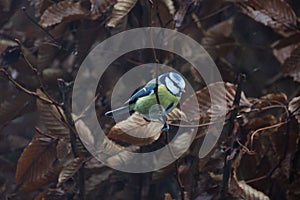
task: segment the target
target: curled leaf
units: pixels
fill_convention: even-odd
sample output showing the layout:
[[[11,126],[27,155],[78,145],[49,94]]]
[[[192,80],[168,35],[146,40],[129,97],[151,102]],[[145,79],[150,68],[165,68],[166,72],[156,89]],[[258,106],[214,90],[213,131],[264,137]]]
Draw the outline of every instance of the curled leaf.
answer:
[[[175,108],[165,117],[167,117],[167,121],[171,122],[172,123],[174,121],[182,121],[182,120],[187,122],[188,121],[189,121],[186,116],[184,112],[177,108]]]
[[[40,17],[41,14],[44,9],[48,7],[46,6],[50,6],[48,5],[51,4],[49,1],[41,0],[28,0],[30,1],[30,5],[34,7],[35,11],[35,17]]]
[[[239,2],[239,4],[243,9],[243,13],[244,13],[252,18],[256,21],[261,23],[272,28],[279,33],[283,35],[289,35],[294,32],[297,25],[297,17],[294,11],[286,1],[282,0],[270,0],[266,1],[254,0],[250,0]]]
[[[292,45],[284,47],[285,48],[277,49],[273,49],[273,53],[274,55],[281,64],[285,64],[284,63],[291,55],[294,49],[295,49],[300,45],[296,44],[292,44]]]
[[[162,0],[162,2],[166,5],[168,9],[170,14],[173,15],[174,15],[176,11],[173,0]]]
[[[299,46],[300,38],[300,34],[298,33],[296,33],[292,35],[279,40],[278,40],[272,44],[273,52],[273,53],[279,62],[282,64],[286,61],[285,60],[291,56],[293,50],[297,48]]]
[[[184,109],[186,113],[187,118],[191,121],[199,119],[201,123],[206,123],[210,121],[210,119],[220,115],[220,113],[224,113],[224,109],[228,112],[232,109],[233,102],[234,100],[237,87],[233,83],[216,82],[218,83],[213,83],[202,89],[196,92],[196,97],[198,101],[199,108],[195,108],[191,102],[194,95],[188,98],[183,104]],[[250,108],[252,104],[248,100],[242,91],[240,102],[240,107],[246,111]],[[216,106],[212,108],[211,97],[209,91],[213,91],[213,93],[215,101],[214,103]],[[225,98],[227,104],[227,108],[224,108],[221,106],[224,99]],[[225,88],[226,92],[225,97],[222,91],[222,88]]]
[[[76,141],[78,154],[79,153],[84,154],[87,152],[86,148],[91,149],[89,150],[94,149],[95,143],[95,139],[91,131],[88,126],[84,123],[85,122],[74,115],[72,116],[75,123],[76,130],[79,136]]]
[[[16,47],[20,45],[16,42],[12,40],[4,39],[6,38],[1,38],[0,41],[0,54],[2,55],[5,50],[10,47]]]
[[[47,27],[61,23],[61,22],[72,21],[86,17],[87,13],[87,11],[81,6],[80,2],[74,2],[66,0],[58,3],[54,4],[47,9],[45,11],[41,16],[40,25],[44,27]]]
[[[137,1],[138,0],[117,0],[117,3],[114,5],[111,18],[109,22],[107,24],[108,27],[114,27],[128,14],[135,5]]]
[[[141,146],[150,144],[157,140],[159,137],[161,133],[161,128],[163,127],[163,123],[157,120],[149,120],[145,119],[143,115],[138,113],[135,113],[132,115],[127,119],[118,123],[113,127],[111,129],[108,135],[109,138],[118,140],[132,144]]]
[[[169,148],[164,149],[161,154],[159,158],[159,163],[167,163],[172,159],[176,160],[177,159],[185,153],[188,149],[191,143],[192,143],[193,135],[191,132],[191,130],[188,131],[180,133],[177,133],[176,137],[172,140],[175,142],[170,143],[168,147]]]
[[[250,99],[250,101],[253,105],[255,108],[259,108],[260,109],[267,106],[274,105],[285,105],[287,102],[287,97],[285,93],[270,93],[266,95],[259,98],[256,98]]]
[[[244,182],[246,181],[237,181],[238,186],[240,187],[243,192],[243,196],[245,199],[254,200],[270,200],[270,198],[262,192],[257,190],[249,185]]]

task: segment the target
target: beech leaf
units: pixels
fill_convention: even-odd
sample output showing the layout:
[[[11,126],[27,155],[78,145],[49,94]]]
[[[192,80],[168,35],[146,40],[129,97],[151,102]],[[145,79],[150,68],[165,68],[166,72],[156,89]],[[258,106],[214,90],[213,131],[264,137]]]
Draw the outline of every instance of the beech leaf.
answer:
[[[150,144],[157,140],[160,136],[161,132],[161,128],[163,127],[163,123],[157,120],[146,120],[143,115],[136,112],[127,119],[118,123],[113,127],[111,129],[108,135],[109,138],[118,140],[132,144],[141,146]],[[140,136],[138,137],[133,137],[135,136]]]
[[[40,24],[40,25],[44,27],[48,27],[54,25],[64,22],[68,21],[72,21],[84,18],[87,16],[88,11],[83,8],[80,3],[81,2],[74,2],[67,0],[65,0],[52,5],[45,10],[41,17]]]
[[[173,0],[162,0],[162,1],[166,6],[168,9],[170,14],[173,15],[174,15],[176,11]]]
[[[220,113],[224,113],[223,110],[226,109],[227,112],[231,110],[232,106],[235,96],[237,86],[231,83],[217,82],[218,83],[213,83],[195,93],[197,100],[198,100],[199,108],[195,108],[191,102],[191,101],[194,96],[190,97],[184,101],[183,106],[186,113],[187,118],[191,121],[197,120],[199,119],[201,123],[206,123],[210,121],[210,119],[216,116],[220,116]],[[216,100],[215,104],[222,101],[224,97],[221,91],[224,86],[226,90],[226,97],[227,108],[223,108],[220,102],[220,106],[212,107],[211,104],[211,98],[209,92],[209,90],[213,91],[214,99]],[[240,106],[244,111],[248,111],[252,104],[248,100],[242,91],[240,102]]]
[[[29,145],[25,148],[18,161],[16,173],[16,181],[17,185],[21,186],[21,191],[25,192],[32,191],[40,187],[44,184],[55,180],[59,169],[54,169],[54,163],[56,159],[56,140],[50,138],[42,137],[34,137]]]
[[[45,132],[49,132],[52,136],[60,137],[69,138],[69,129],[62,119],[63,112],[61,108],[49,103],[43,101],[38,99],[37,102],[37,107],[39,115],[39,119],[42,126],[43,126],[48,130]],[[38,90],[37,89],[37,94],[45,98],[47,98],[47,97],[42,91]]]
[[[114,5],[112,13],[111,18],[107,24],[108,27],[114,27],[128,14],[135,5],[137,1],[138,0],[117,0],[117,3]]]
[[[282,0],[270,0],[266,1],[256,0],[250,0],[246,1],[238,2],[243,9],[243,13],[244,13],[252,18],[256,21],[270,27],[274,30],[280,34],[287,36],[294,33],[297,25],[297,17],[294,11],[286,1]]]

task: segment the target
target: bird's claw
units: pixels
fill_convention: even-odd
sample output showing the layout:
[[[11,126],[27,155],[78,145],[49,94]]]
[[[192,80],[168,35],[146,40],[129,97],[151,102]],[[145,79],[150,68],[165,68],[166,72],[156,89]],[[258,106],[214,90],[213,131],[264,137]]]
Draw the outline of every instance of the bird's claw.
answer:
[[[167,132],[169,129],[169,125],[166,123],[164,123],[164,125],[161,130],[163,132]]]

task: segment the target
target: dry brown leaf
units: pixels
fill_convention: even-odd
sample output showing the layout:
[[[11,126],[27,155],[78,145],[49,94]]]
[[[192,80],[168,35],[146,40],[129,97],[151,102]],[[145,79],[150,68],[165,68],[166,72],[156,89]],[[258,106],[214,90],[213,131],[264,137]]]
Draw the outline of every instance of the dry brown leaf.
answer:
[[[56,180],[57,176],[57,172],[58,170],[54,168],[54,163],[56,159],[56,140],[50,138],[42,137],[34,137],[29,145],[25,148],[18,161],[16,173],[16,181],[17,185],[21,186],[21,191],[25,192],[32,191],[44,184],[51,182]]]
[[[259,99],[257,100],[262,102],[267,101],[273,103],[280,103],[285,104],[287,102],[287,98],[286,94],[281,92],[282,93],[270,93],[266,95],[259,98]],[[268,104],[271,105],[273,104]]]
[[[95,19],[99,17],[106,12],[115,4],[116,4],[117,0],[90,0],[91,4],[91,9],[90,7],[91,14],[93,19]]]
[[[270,198],[268,196],[252,187],[249,185],[244,182],[246,181],[237,181],[238,186],[241,188],[244,193],[244,195],[243,195],[245,199],[254,200],[270,200]]]
[[[250,102],[252,103],[255,108],[263,108],[267,106],[274,105],[285,105],[287,102],[287,98],[286,94],[281,92],[282,93],[270,93],[266,95],[259,98],[249,98]]]
[[[187,118],[191,121],[200,119],[200,123],[208,123],[211,118],[216,116],[220,116],[220,113],[224,113],[224,109],[228,111],[232,110],[232,105],[235,97],[236,85],[230,83],[218,82],[209,85],[206,87],[196,92],[196,97],[198,101],[199,107],[198,109],[189,105],[194,105],[190,102],[193,97],[189,97],[182,105],[186,113]],[[227,109],[220,106],[215,107],[211,109],[211,102],[210,97],[209,90],[214,91],[214,99],[217,101],[214,103],[222,102],[224,97],[221,91],[224,86],[226,90],[226,97]],[[248,100],[242,91],[240,102],[240,108],[246,108],[245,111],[252,105]]]
[[[40,45],[38,49],[37,62],[37,64],[41,70],[45,69],[47,68],[52,69],[54,68],[48,68],[50,67],[53,60],[57,54],[58,50],[59,52],[58,48],[51,45],[49,45],[43,44],[45,45]]]
[[[108,135],[109,138],[118,140],[129,143],[130,144],[141,146],[150,144],[157,140],[160,136],[162,127],[163,127],[163,123],[157,120],[149,120],[145,119],[143,115],[138,113],[135,113],[132,115],[127,119],[118,123],[113,127],[111,129]],[[139,137],[133,137],[135,136],[141,136]]]
[[[47,27],[55,25],[59,23],[68,21],[72,21],[85,18],[87,15],[88,11],[83,8],[80,3],[81,2],[74,2],[67,0],[65,0],[52,5],[48,8],[45,11],[42,15],[39,24],[44,27]]]
[[[283,35],[287,36],[294,33],[297,25],[297,17],[294,11],[286,1],[282,0],[270,0],[266,1],[256,0],[249,0],[240,2],[239,1],[239,5],[243,8],[243,13],[244,13],[252,18],[256,21],[261,23],[272,28],[277,32]]]
[[[43,101],[38,99],[37,102],[37,107],[39,115],[39,118],[41,125],[45,127],[47,131],[44,132],[50,133],[53,136],[60,138],[69,138],[69,129],[67,125],[63,122],[62,118],[63,112],[61,108],[49,103]],[[42,91],[38,90],[37,89],[37,94],[42,97],[47,98],[47,97]]]
[[[34,7],[35,13],[35,17],[40,17],[42,13],[47,7],[51,5],[51,2],[43,0],[28,0],[30,1],[30,5]]]
[[[194,131],[190,129],[188,132],[186,132],[178,133],[175,138],[172,139],[173,142],[169,144],[168,148],[164,149],[160,155],[159,160],[160,164],[163,163],[167,163],[171,160],[170,159],[176,160],[186,152],[187,152],[189,147],[192,142],[192,133],[190,132]]]
[[[184,112],[177,108],[175,108],[165,117],[167,117],[167,121],[170,121],[172,124],[172,121],[185,121],[187,122],[188,120]]]
[[[138,0],[117,0],[117,3],[114,5],[112,13],[111,18],[107,24],[108,27],[116,27],[116,26],[131,10],[135,5],[137,1]]]
[[[290,127],[289,135],[287,138],[287,127],[285,126],[280,127],[276,129],[273,129],[269,130],[269,134],[268,134],[270,142],[272,146],[272,150],[278,157],[279,158],[285,158],[282,162],[280,167],[279,167],[281,171],[286,171],[288,173],[285,173],[287,180],[290,176],[286,174],[289,174],[290,168],[290,163],[288,163],[292,160],[288,158],[292,155],[289,155],[294,153],[296,149],[298,137],[298,128],[296,124],[296,127],[292,120],[289,125]],[[285,146],[286,148],[286,143],[288,146],[288,151],[286,151]],[[280,173],[283,174],[282,172]]]
[[[110,155],[115,155],[124,150],[124,147],[121,146],[117,144],[111,140],[110,140],[106,138],[101,142],[101,146],[99,143],[97,146],[95,152],[96,150],[96,155],[102,158],[103,156],[103,159],[107,159]],[[107,153],[103,154],[104,150]]]
[[[34,7],[35,11],[35,17],[39,17],[41,14],[41,10],[44,0],[28,0],[30,1],[30,5]]]
[[[226,54],[230,51],[234,49],[235,45],[235,41],[232,35],[233,23],[233,18],[231,18],[227,20],[219,23],[210,28],[206,31],[204,36],[201,41],[201,43],[208,52],[213,59],[215,59],[219,57],[226,57]]]
[[[288,58],[290,57],[294,49],[295,49],[300,45],[298,44],[292,44],[292,45],[284,47],[285,48],[277,49],[273,49],[273,53],[274,55],[281,64],[283,64],[287,59]]]
[[[57,159],[61,162],[63,162],[68,156],[69,155],[71,154],[71,146],[70,142],[64,139],[59,139],[56,146],[56,151]]]
[[[79,157],[78,157],[76,158],[75,158],[68,164],[64,167],[63,168],[60,173],[58,179],[58,186],[62,185],[62,184],[70,178],[75,175],[75,174],[80,168],[85,161],[87,159]]]
[[[288,37],[278,40],[272,44],[273,52],[273,53],[279,62],[282,64],[284,63],[286,59],[290,57],[292,53],[292,51],[300,45],[300,34],[298,33],[296,33]]]
[[[295,44],[298,44],[300,41],[300,33],[296,32],[296,33],[287,37],[285,37],[274,42],[271,46],[272,48],[279,49]]]
[[[176,11],[173,0],[162,0],[162,2],[166,5],[168,9],[170,14],[173,15],[174,15]]]
[[[300,45],[298,45],[291,53],[290,57],[288,57],[285,61],[282,66],[282,72],[284,76],[288,76],[293,77],[294,81],[300,82]]]
[[[131,152],[127,151],[122,151],[117,154],[110,157],[106,160],[107,165],[113,167],[117,167],[127,165],[133,160],[133,154]]]
[[[290,112],[294,115],[300,125],[300,96],[297,97],[294,97],[289,103],[288,108]]]
[[[233,172],[232,176],[230,180],[229,189],[229,193],[234,197],[240,199],[259,200],[270,200],[270,198],[266,195],[263,192],[259,191],[246,183],[244,180],[239,181],[237,177],[237,170],[240,164],[242,158],[244,154],[241,152],[240,152],[233,164]]]
[[[90,149],[88,150],[94,149],[95,143],[95,139],[91,131],[87,125],[80,119],[78,119],[78,117],[74,115],[72,116],[75,123],[76,130],[78,134],[79,138],[76,139],[77,148],[77,152],[82,155],[86,154],[87,151],[86,148]]]
[[[0,54],[1,56],[6,49],[7,51],[7,48],[12,47],[16,47],[20,45],[18,43],[14,41],[9,39],[1,38],[0,41]]]

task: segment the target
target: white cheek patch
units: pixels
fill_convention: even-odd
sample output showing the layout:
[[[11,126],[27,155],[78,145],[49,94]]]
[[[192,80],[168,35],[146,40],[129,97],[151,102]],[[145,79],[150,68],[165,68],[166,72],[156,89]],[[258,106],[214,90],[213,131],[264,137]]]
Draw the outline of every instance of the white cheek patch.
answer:
[[[174,81],[171,81],[167,76],[165,82],[166,80],[166,86],[168,89],[170,91],[175,95],[179,93],[180,91],[180,89],[176,86],[175,85],[173,82]]]
[[[185,88],[185,82],[183,78],[179,75],[171,72],[170,74],[170,78],[177,84],[177,86],[181,88],[181,90],[184,90]]]

